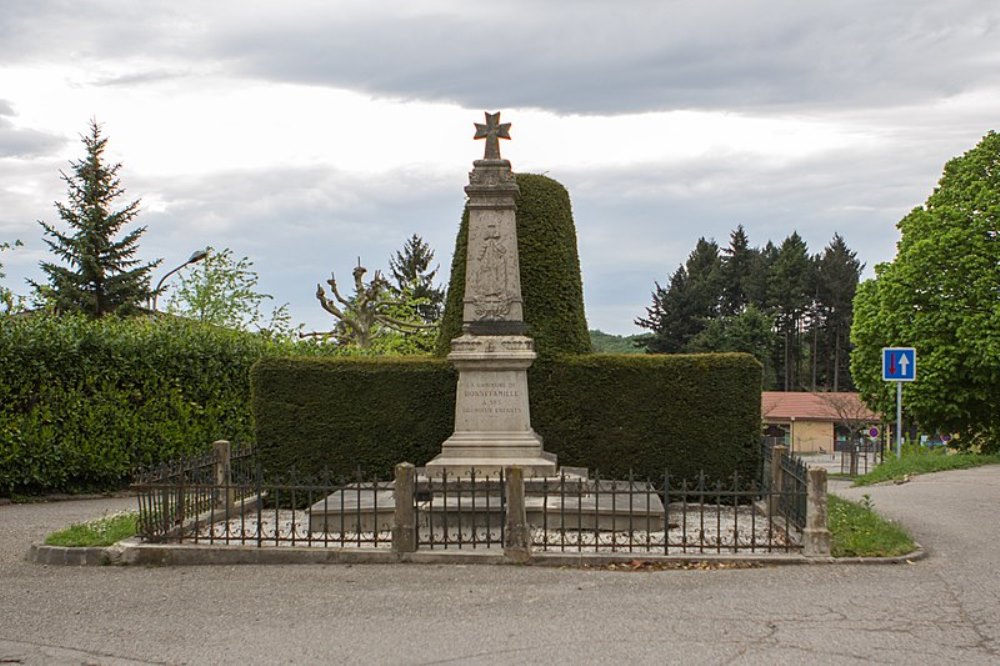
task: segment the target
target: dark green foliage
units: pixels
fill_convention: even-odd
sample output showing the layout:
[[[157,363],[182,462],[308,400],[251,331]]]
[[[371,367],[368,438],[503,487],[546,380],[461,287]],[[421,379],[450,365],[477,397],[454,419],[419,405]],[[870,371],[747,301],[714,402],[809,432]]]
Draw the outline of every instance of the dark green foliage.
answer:
[[[816,302],[813,327],[815,343],[812,356],[813,372],[826,379],[826,383],[834,392],[854,389],[850,374],[849,334],[853,316],[853,302],[863,265],[839,234],[835,234],[832,240],[823,253],[815,258],[816,272]]]
[[[113,312],[120,315],[136,314],[150,296],[150,272],[160,261],[144,264],[134,258],[145,227],[137,227],[116,240],[123,227],[131,223],[138,213],[139,201],[135,200],[118,210],[111,210],[114,203],[124,192],[117,175],[122,164],[106,164],[104,155],[108,139],[101,136],[99,124],[92,120],[89,134],[81,137],[87,152],[82,160],[71,163],[71,175],[61,174],[67,185],[68,204],[55,203],[59,216],[70,228],[67,234],[42,221],[48,247],[67,267],[43,261],[40,268],[48,275],[49,285],[32,283],[40,297],[61,313],[81,313],[96,318]]]
[[[119,489],[133,465],[154,463],[204,450],[215,439],[245,442],[253,438],[249,405],[249,368],[254,361],[268,354],[289,354],[292,346],[262,337],[174,319],[159,320],[106,318],[94,321],[81,316],[0,316],[0,495]]]
[[[557,181],[541,175],[517,174],[516,180],[520,190],[516,213],[522,296],[524,303],[524,317],[540,357],[550,357],[561,353],[575,354],[591,352],[591,346],[586,324],[575,229],[568,193]],[[448,354],[451,339],[461,334],[468,230],[468,210],[463,215],[456,244],[445,310],[437,346],[437,354]]]
[[[335,476],[349,475],[359,467],[367,474],[389,475],[395,464],[405,461],[423,464],[440,451],[440,445],[453,431],[456,376],[447,361],[426,357],[375,357],[344,359],[266,359],[255,365],[251,371],[252,402],[256,423],[257,444],[266,472],[282,473],[291,470],[307,475],[329,473]]]
[[[651,353],[675,353],[740,351],[752,354],[764,363],[764,388],[783,390],[845,390],[853,387],[848,370],[848,331],[853,313],[851,301],[862,267],[838,233],[820,255],[810,255],[803,239],[794,232],[777,247],[769,240],[763,248],[753,248],[742,225],[731,233],[729,246],[720,251],[715,242],[701,238],[685,263],[674,272],[666,288],[655,282],[652,304],[635,324],[652,331],[645,338],[644,347]]]
[[[702,469],[709,478],[722,478],[736,471],[750,476],[757,471],[760,435],[760,366],[751,356],[743,354],[715,354],[707,355],[593,355],[570,357],[536,364],[529,372],[532,419],[536,431],[543,437],[546,450],[559,455],[560,463],[587,467],[607,477],[624,478],[631,469],[639,478],[659,478],[668,467],[672,476],[693,479]]]
[[[390,258],[390,272],[395,283],[393,287],[397,295],[407,294],[411,299],[419,299],[419,303],[413,307],[425,323],[435,323],[441,318],[445,295],[443,289],[434,286],[433,282],[439,267],[430,268],[434,258],[434,252],[420,236],[413,234],[405,243],[403,248]]]
[[[538,361],[528,372],[533,427],[543,437],[546,450],[559,455],[561,464],[585,466],[607,475],[624,476],[632,469],[639,476],[659,478],[668,466],[672,474],[691,478],[700,471],[717,478],[737,470],[750,475],[756,470],[760,421],[760,364],[745,354],[661,356],[627,355],[583,355]],[[359,466],[367,472],[389,474],[393,465],[404,460],[420,465],[431,459],[454,428],[455,374],[445,361],[424,359],[264,359],[252,369],[253,402],[259,446],[267,468],[314,473],[325,470],[346,475]]]
[[[723,291],[722,276],[722,264],[717,243],[700,238],[687,260],[672,276],[669,287],[664,289],[658,283],[653,294],[653,304],[647,311],[647,317],[637,319],[635,324],[653,331],[646,344],[648,351],[655,353],[671,353],[690,351],[687,347],[691,340],[701,332],[709,321],[719,314]]]

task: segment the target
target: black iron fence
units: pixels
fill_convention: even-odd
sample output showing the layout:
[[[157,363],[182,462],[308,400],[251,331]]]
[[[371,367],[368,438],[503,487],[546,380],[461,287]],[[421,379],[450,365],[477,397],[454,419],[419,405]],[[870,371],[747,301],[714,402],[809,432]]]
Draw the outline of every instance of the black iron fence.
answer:
[[[139,537],[152,542],[223,544],[227,545],[403,548],[402,541],[394,545],[398,534],[413,534],[408,549],[450,549],[507,548],[513,519],[523,521],[528,549],[544,552],[686,554],[741,552],[793,552],[801,550],[807,511],[807,473],[802,460],[787,455],[783,447],[764,446],[761,474],[749,477],[738,474],[722,479],[677,479],[666,473],[656,479],[603,480],[599,474],[564,473],[557,477],[516,479],[515,505],[511,505],[511,481],[501,469],[491,474],[430,475],[401,464],[394,479],[366,477],[359,472],[351,478],[265,477],[252,450],[218,442],[212,454],[139,471],[132,486],[139,500]],[[409,468],[408,484],[400,485],[402,466]]]
[[[801,525],[769,511],[772,506],[795,505],[796,499],[784,495],[798,491],[790,486],[783,489],[765,489],[756,478],[748,479],[737,474],[712,481],[701,475],[696,480],[674,479],[667,473],[656,481],[621,481],[563,476],[548,480],[539,496],[526,491],[527,516],[532,528],[532,546],[541,551],[614,553],[673,554],[740,552],[787,552],[801,549]]]
[[[428,476],[423,476],[417,481],[413,501],[416,530],[417,546],[429,549],[468,548],[503,546],[505,535],[506,500],[504,472],[500,470],[492,474],[478,473],[471,469],[469,475],[456,475],[445,472]]]
[[[392,481],[365,477],[360,471],[350,478],[301,478],[294,473],[266,479],[251,447],[238,447],[226,456],[224,446],[205,456],[184,459],[141,470],[135,474],[131,488],[136,492],[139,510],[138,537],[151,542],[196,543],[266,546],[391,546],[392,509]]]

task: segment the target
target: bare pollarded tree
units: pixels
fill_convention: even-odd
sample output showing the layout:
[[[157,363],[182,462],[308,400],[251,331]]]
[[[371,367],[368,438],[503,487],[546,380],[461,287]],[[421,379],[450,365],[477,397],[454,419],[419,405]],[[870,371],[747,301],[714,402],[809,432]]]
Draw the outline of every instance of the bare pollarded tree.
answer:
[[[322,285],[317,285],[316,296],[323,308],[339,321],[331,331],[303,333],[299,337],[334,338],[338,344],[355,346],[362,349],[369,349],[377,336],[388,329],[405,335],[433,329],[436,325],[423,322],[415,308],[419,300],[408,297],[406,293],[395,290],[379,271],[375,272],[372,280],[366,284],[364,280],[367,269],[361,265],[359,258],[358,266],[353,269],[354,294],[346,299],[340,292],[333,274],[327,282],[333,298],[328,298]]]

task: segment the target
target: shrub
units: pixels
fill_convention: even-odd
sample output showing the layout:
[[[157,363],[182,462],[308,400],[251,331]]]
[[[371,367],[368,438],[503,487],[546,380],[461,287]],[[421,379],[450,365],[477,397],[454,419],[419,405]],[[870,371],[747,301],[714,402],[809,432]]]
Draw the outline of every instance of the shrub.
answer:
[[[173,318],[155,320],[107,318],[92,320],[78,316],[35,315],[0,318],[0,494],[26,494],[119,489],[134,465],[150,464],[201,451],[213,440],[249,441],[254,434],[248,401],[250,365],[262,356],[295,353],[322,353],[319,349],[270,340],[260,335],[236,332]]]
[[[546,450],[560,455],[560,464],[582,466],[621,478],[633,469],[638,477],[659,478],[668,467],[673,475],[691,478],[703,469],[711,477],[756,473],[758,460],[761,367],[750,355],[739,354],[657,356],[595,355],[555,358],[537,362],[528,373],[533,428],[543,437]],[[257,442],[266,470],[282,471],[292,468],[304,473],[350,474],[356,467],[387,476],[395,463],[406,461],[421,465],[434,457],[453,430],[456,374],[445,361],[437,359],[262,359],[251,371]]]
[[[524,317],[540,357],[591,352],[591,345],[586,323],[575,228],[568,193],[562,185],[548,177],[531,174],[516,174],[516,181],[520,189],[517,200],[516,222]],[[436,350],[438,355],[445,356],[450,349],[450,341],[461,333],[465,284],[468,226],[468,209],[463,214],[454,252],[447,299]]]

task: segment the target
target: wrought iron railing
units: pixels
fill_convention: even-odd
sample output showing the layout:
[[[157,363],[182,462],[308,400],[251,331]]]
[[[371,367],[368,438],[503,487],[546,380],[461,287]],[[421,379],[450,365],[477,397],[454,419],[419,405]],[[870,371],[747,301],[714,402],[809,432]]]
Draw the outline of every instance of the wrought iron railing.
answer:
[[[473,469],[468,475],[458,476],[446,472],[422,477],[415,487],[414,500],[417,546],[429,549],[468,548],[472,549],[503,545],[505,533],[506,503],[505,480],[502,469],[492,474],[478,473]]]
[[[211,455],[181,460],[137,472],[133,485],[139,504],[139,536],[147,541],[233,545],[389,548],[397,530],[404,529],[413,536],[411,549],[456,549],[505,548],[513,512],[508,516],[510,483],[518,485],[518,511],[524,510],[523,524],[530,527],[530,548],[544,552],[683,554],[750,552],[791,552],[800,550],[806,518],[806,468],[800,458],[783,455],[773,463],[776,452],[765,446],[763,473],[749,477],[737,473],[721,479],[700,475],[692,479],[674,478],[666,471],[661,478],[616,480],[570,473],[544,478],[506,479],[502,470],[480,475],[418,474],[408,465],[409,485],[400,485],[400,468],[395,479],[365,477],[360,471],[351,478],[302,478],[294,474],[266,477],[251,448],[221,449]]]
[[[801,527],[782,516],[769,513],[768,507],[791,490],[767,490],[754,478],[745,478],[737,473],[725,479],[710,480],[703,474],[693,480],[673,478],[666,472],[662,479],[639,482],[631,474],[628,481],[620,481],[562,476],[548,480],[540,499],[540,515],[532,519],[531,499],[526,500],[534,548],[542,551],[615,553],[672,554],[751,552],[791,552],[801,548]]]
[[[302,477],[293,473],[266,479],[252,449],[240,448],[232,456],[228,475],[215,454],[185,459],[138,471],[131,487],[136,493],[139,507],[138,536],[147,541],[158,542],[269,546],[360,546],[387,547],[391,544],[392,504],[386,497],[391,494],[392,482],[366,477],[359,472],[350,478]]]

